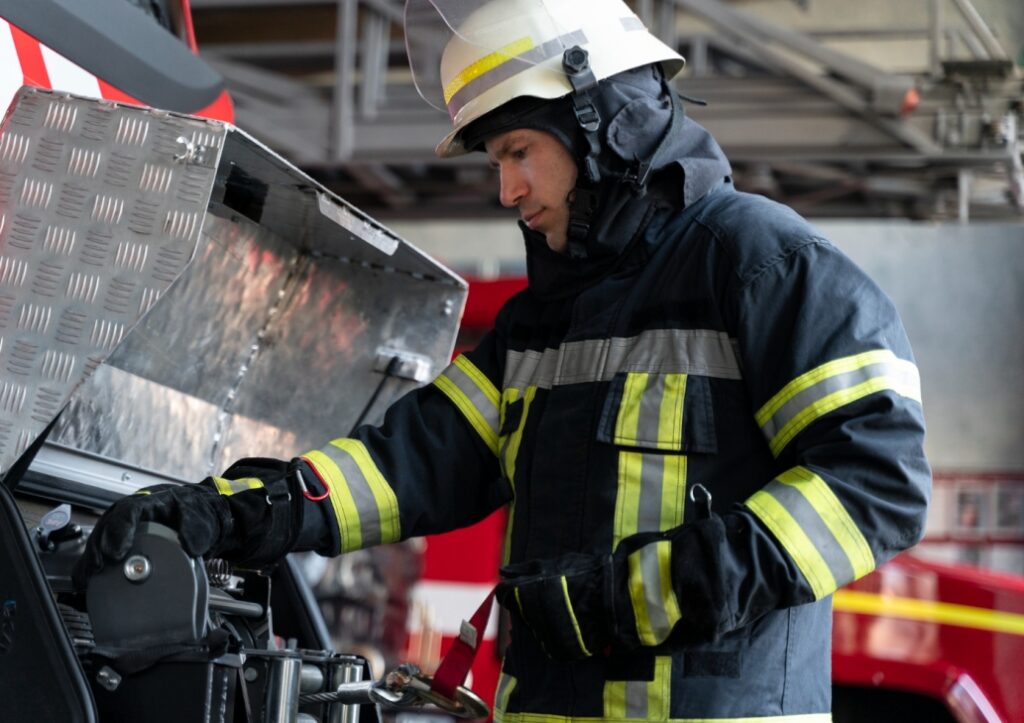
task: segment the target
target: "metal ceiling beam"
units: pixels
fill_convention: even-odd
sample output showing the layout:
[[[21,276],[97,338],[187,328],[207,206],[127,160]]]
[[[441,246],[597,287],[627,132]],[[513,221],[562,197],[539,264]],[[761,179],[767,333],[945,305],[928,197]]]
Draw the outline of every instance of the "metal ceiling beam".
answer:
[[[738,12],[716,0],[675,0],[678,6],[708,22],[720,32],[746,45],[767,65],[785,74],[796,78],[834,100],[846,109],[883,129],[897,139],[922,153],[938,154],[942,149],[927,136],[901,121],[880,115],[875,108],[883,100],[887,106],[893,102],[883,97],[895,92],[897,111],[902,97],[914,87],[913,78],[889,75],[849,56],[827,48],[812,38],[801,33],[774,25],[745,13]],[[798,53],[822,67],[827,72],[819,73],[776,49],[772,44],[783,46],[789,51]],[[833,73],[850,80],[873,100],[867,100],[849,86],[831,79]]]
[[[356,121],[355,106],[355,87],[354,74],[356,69],[357,45],[358,0],[337,0],[336,44],[335,51],[335,83],[331,117],[332,119],[330,145],[333,160],[342,161],[352,158],[355,142],[354,134]]]
[[[329,153],[326,144],[327,115],[325,104],[316,93],[303,84],[276,73],[219,56],[207,56],[207,60],[230,81],[231,92],[236,108],[236,123],[266,142],[278,152],[301,164],[323,161]]]
[[[973,32],[988,53],[988,57],[994,59],[1007,59],[1007,54],[1003,48],[970,0],[953,0],[954,4]]]
[[[404,11],[402,3],[396,5],[388,0],[361,0],[363,5],[375,11],[400,26],[404,26]]]
[[[847,79],[866,90],[872,90],[887,74],[851,55],[833,50],[822,44],[807,34],[769,22],[751,14],[739,11],[718,0],[675,0],[675,4],[684,10],[701,18],[723,33],[744,41],[753,39],[775,43],[803,56]]]
[[[204,57],[232,58],[236,60],[269,62],[293,59],[305,60],[312,58],[333,58],[335,50],[335,41],[310,41],[243,42],[233,43],[214,43],[204,44],[202,52]]]
[[[836,37],[837,33],[795,32],[730,8],[723,0],[636,0],[634,6],[673,47],[685,47],[692,73],[680,82],[685,93],[710,100],[711,106],[687,111],[716,135],[742,177],[770,182],[764,189],[784,201],[789,193],[820,210],[869,204],[871,198],[935,197],[921,207],[945,208],[944,194],[955,188],[958,169],[969,168],[978,176],[999,167],[1019,199],[1024,192],[1019,146],[997,143],[986,136],[985,124],[1002,116],[1010,101],[1000,95],[999,84],[967,78],[962,86],[942,81],[943,6],[968,0],[932,0],[928,28],[892,27],[877,31],[886,37],[930,38],[932,53],[918,109],[906,119],[877,112],[881,108],[892,108],[914,79],[890,75],[822,45],[819,37]],[[404,65],[399,69],[396,25],[402,22],[401,2],[390,0],[192,0],[196,10],[313,6],[338,8],[334,41],[219,44],[207,49],[228,80],[238,108],[238,122],[293,159],[349,191],[382,215],[427,213],[426,204],[437,213],[490,214],[494,211],[492,176],[466,184],[454,170],[482,168],[482,159],[473,156],[437,161],[433,144],[449,130],[446,114],[430,110],[418,96]],[[677,12],[699,13],[720,33],[678,37]],[[900,167],[910,165],[928,180],[908,190]],[[989,55],[981,34],[972,27],[968,34],[984,57]],[[288,75],[267,70],[275,65],[287,69]],[[874,184],[867,171],[884,181]],[[837,34],[850,38],[850,27]]]

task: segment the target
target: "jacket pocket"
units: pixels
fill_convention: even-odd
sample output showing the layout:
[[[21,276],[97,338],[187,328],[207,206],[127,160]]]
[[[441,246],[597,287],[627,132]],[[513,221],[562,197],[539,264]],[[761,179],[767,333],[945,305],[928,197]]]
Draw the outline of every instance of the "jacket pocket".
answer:
[[[614,377],[602,411],[598,432],[599,441],[623,447],[674,453],[717,453],[717,446],[709,377],[678,373],[622,372]]]
[[[682,524],[685,512],[689,457],[694,454],[712,454],[718,452],[712,407],[710,380],[706,377],[675,373],[624,372],[613,378],[599,421],[598,440],[613,445],[616,451],[617,487],[612,535],[612,550],[624,539],[638,533],[667,530]]]

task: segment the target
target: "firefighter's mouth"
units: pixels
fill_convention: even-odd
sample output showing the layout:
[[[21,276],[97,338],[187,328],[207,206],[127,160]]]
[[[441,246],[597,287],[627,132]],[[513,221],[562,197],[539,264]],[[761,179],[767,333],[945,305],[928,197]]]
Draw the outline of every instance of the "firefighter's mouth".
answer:
[[[544,212],[542,209],[530,214],[524,214],[522,218],[523,222],[532,230],[536,230],[540,219]]]

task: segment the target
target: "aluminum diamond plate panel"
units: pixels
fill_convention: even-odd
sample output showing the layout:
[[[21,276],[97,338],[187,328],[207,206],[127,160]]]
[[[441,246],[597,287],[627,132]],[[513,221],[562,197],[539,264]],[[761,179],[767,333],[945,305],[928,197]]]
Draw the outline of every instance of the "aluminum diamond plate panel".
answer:
[[[6,471],[66,403],[73,390],[102,363],[187,266],[195,254],[227,129],[221,124],[22,88],[0,131],[0,471]]]
[[[71,483],[120,493],[155,480],[193,481],[227,467],[236,456],[292,456],[347,432],[357,420],[378,421],[389,402],[437,373],[448,362],[467,288],[461,279],[240,130],[218,122],[41,91],[23,90],[0,135],[0,369],[0,469],[6,469],[61,409],[66,409],[21,483],[40,487]]]

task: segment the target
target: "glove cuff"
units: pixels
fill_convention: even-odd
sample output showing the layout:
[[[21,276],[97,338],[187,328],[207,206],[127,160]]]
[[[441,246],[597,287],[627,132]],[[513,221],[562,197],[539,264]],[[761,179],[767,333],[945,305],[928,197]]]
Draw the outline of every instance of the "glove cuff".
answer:
[[[239,561],[255,566],[263,566],[279,561],[288,553],[294,549],[303,527],[304,507],[300,486],[293,474],[289,473],[282,478],[270,482],[265,485],[265,502],[268,507],[265,530],[255,540],[255,546],[244,552]]]
[[[305,457],[299,457],[291,460],[302,487],[304,514],[303,526],[295,545],[295,551],[314,551],[323,556],[332,557],[341,553],[341,534],[331,496],[332,492],[321,472],[311,460]]]
[[[263,460],[242,460],[225,472],[226,477],[204,480],[204,484],[214,487],[229,508],[232,525],[230,531],[210,553],[214,557],[221,556],[244,565],[261,567],[277,562],[294,548],[302,530],[304,507],[301,486],[285,462],[274,462],[273,468]]]

